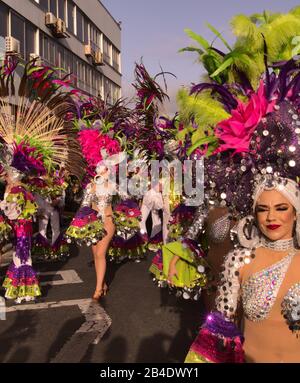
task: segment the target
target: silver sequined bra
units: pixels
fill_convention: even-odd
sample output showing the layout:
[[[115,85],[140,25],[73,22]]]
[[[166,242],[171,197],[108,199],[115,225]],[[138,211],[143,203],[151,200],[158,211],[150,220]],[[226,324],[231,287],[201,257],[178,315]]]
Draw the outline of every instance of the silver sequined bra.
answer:
[[[221,243],[225,240],[228,235],[230,228],[230,216],[231,215],[227,214],[223,216],[214,221],[209,228],[208,233],[209,238],[211,242],[216,243],[216,244]]]
[[[105,208],[111,204],[112,202],[113,195],[111,193],[103,194],[97,194],[97,192],[93,192],[91,184],[88,184],[84,192],[83,200],[82,201],[81,206],[87,206],[91,207],[93,203],[97,206],[98,212],[98,214],[104,218]]]
[[[260,321],[266,319],[272,308],[275,302],[281,285],[295,253],[294,250],[281,260],[267,268],[253,274],[241,287],[241,294],[243,309],[246,317],[252,321]]]

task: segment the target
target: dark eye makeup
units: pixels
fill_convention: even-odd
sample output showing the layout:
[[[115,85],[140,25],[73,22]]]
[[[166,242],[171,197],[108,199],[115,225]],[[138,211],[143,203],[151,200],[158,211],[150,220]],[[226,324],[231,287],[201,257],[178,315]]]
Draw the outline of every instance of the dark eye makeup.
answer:
[[[257,213],[261,212],[264,212],[269,211],[269,208],[265,206],[258,206],[256,207],[256,211]],[[289,207],[286,205],[279,205],[275,207],[276,209],[276,211],[284,211],[288,210]]]

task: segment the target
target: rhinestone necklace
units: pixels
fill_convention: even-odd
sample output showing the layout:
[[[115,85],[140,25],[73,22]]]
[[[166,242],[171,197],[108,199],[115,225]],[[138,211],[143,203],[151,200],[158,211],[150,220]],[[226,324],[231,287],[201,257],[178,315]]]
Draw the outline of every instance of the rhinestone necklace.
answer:
[[[294,249],[294,240],[293,238],[287,239],[282,240],[272,241],[269,240],[264,237],[262,237],[260,241],[262,246],[265,248],[266,248],[277,251],[285,251],[290,249]]]

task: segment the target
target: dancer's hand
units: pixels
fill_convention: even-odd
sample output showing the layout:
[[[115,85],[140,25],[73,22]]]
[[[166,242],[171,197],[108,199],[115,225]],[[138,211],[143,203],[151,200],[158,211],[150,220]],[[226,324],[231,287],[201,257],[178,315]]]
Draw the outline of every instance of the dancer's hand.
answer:
[[[173,281],[173,277],[174,277],[178,279],[177,268],[176,270],[176,265],[171,262],[170,265],[168,275],[168,281],[167,279],[168,284],[173,286],[174,285]]]

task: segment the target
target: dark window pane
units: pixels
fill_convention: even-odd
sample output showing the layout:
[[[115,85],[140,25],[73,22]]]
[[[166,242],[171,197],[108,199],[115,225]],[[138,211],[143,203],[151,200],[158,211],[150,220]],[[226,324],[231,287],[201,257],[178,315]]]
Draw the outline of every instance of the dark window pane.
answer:
[[[47,61],[47,64],[49,64],[49,40],[47,36],[43,34],[43,53],[42,58]]]
[[[74,33],[74,14],[73,16],[74,11],[74,7],[73,3],[68,0],[67,6],[68,8],[68,30],[73,33]]]
[[[60,68],[64,68],[64,48],[59,45],[57,45],[57,51],[55,65]],[[60,71],[60,76],[61,78],[64,74],[64,72],[62,71]]]
[[[80,41],[83,41],[83,16],[81,12],[77,10],[77,36]]]
[[[57,15],[57,4],[56,0],[50,0],[50,12],[54,14],[56,17]]]
[[[65,0],[58,0],[58,17],[64,20],[65,20]]]
[[[88,22],[86,18],[84,16],[84,33],[83,42],[86,44],[88,44]]]
[[[109,42],[104,36],[103,41],[103,47],[104,61],[109,64],[110,64],[110,51]]]
[[[39,37],[39,53],[40,57],[42,57],[43,59],[44,55],[43,40],[43,34],[40,30]]]
[[[25,41],[24,37],[25,33],[25,24],[23,19],[22,19],[12,12],[11,15],[11,35],[15,38],[20,41],[20,52],[23,57],[25,56]]]
[[[56,56],[55,47],[55,43],[51,40],[49,40],[49,60],[52,65],[55,65]]]
[[[6,6],[1,2],[0,5],[0,36],[4,37],[7,36],[7,30],[8,14],[8,10]]]
[[[35,33],[36,29],[32,24],[28,23],[26,23],[26,58],[28,61],[30,53],[35,53]]]
[[[48,0],[39,0],[39,2],[41,9],[42,9],[46,12],[48,12]]]

